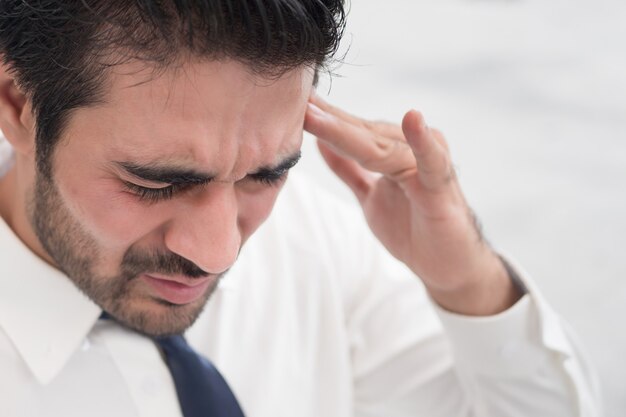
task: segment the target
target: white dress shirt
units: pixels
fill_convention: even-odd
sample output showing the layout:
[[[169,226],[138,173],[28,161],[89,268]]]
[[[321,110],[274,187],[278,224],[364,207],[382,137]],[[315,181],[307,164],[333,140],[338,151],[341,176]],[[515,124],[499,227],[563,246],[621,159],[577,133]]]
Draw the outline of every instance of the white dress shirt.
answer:
[[[419,280],[384,250],[369,232],[359,211],[331,198],[310,180],[293,172],[275,207],[272,216],[246,244],[236,264],[219,285],[200,318],[186,334],[192,345],[215,363],[229,383],[248,417],[364,417],[368,416],[457,417],[594,417],[600,415],[596,385],[568,328],[542,298],[525,272],[514,266],[529,292],[514,307],[494,317],[470,318],[449,313],[432,304]],[[97,320],[102,310],[79,291],[67,277],[38,258],[0,220],[0,416],[5,417],[177,417],[181,416],[173,381],[155,345],[149,339],[109,321]]]

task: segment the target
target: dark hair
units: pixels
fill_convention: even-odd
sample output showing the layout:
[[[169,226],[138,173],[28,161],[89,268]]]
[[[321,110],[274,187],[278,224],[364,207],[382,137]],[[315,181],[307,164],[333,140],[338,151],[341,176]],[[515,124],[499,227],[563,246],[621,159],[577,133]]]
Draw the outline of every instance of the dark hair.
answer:
[[[107,68],[134,59],[144,61],[157,71],[176,65],[190,55],[211,59],[231,58],[243,63],[254,73],[274,77],[299,66],[308,65],[317,69],[325,66],[336,51],[344,29],[345,15],[344,0],[57,0],[0,0],[0,51],[3,60],[15,77],[19,88],[31,99],[36,125],[37,164],[41,172],[50,176],[50,157],[72,110],[103,101]]]

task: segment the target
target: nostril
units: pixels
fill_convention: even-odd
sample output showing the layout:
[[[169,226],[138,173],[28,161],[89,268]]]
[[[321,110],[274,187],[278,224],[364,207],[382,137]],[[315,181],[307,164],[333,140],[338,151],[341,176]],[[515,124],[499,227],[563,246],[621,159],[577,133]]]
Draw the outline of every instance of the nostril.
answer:
[[[234,226],[228,231],[218,225],[212,225],[208,227],[186,227],[170,228],[166,233],[164,238],[167,249],[178,256],[187,260],[186,265],[193,266],[193,271],[188,268],[188,272],[200,271],[212,274],[219,274],[229,269],[237,259],[241,244],[241,238],[238,227]]]

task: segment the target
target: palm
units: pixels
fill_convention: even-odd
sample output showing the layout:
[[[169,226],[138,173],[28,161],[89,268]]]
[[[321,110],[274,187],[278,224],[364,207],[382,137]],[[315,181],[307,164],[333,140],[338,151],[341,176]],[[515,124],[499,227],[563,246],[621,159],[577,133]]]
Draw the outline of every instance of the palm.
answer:
[[[409,111],[401,127],[388,124],[367,122],[327,105],[319,99],[314,99],[316,105],[325,107],[318,115],[308,114],[305,127],[319,138],[319,147],[328,164],[342,180],[348,184],[360,202],[369,225],[375,235],[391,254],[406,264],[428,285],[441,288],[457,285],[463,274],[475,267],[474,262],[487,250],[451,169],[449,153],[443,137],[440,133],[427,127],[419,113]]]

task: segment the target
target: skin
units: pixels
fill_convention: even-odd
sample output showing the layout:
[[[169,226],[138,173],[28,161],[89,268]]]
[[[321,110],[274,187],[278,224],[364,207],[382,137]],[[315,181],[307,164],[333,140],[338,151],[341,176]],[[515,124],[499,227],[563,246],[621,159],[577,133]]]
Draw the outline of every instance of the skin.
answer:
[[[420,113],[410,111],[400,126],[367,122],[329,105],[312,93],[312,71],[299,67],[272,82],[251,74],[243,65],[233,62],[186,62],[182,67],[153,79],[141,64],[125,64],[112,71],[106,103],[74,112],[52,157],[53,178],[38,176],[34,148],[34,121],[28,97],[21,93],[4,67],[0,72],[0,126],[16,152],[16,164],[0,182],[0,215],[34,253],[61,270],[92,299],[121,322],[144,333],[156,335],[181,332],[195,320],[220,277],[233,265],[244,242],[269,215],[283,181],[269,185],[253,179],[261,167],[275,167],[299,152],[304,128],[318,137],[321,151],[329,165],[355,192],[373,232],[393,255],[405,263],[422,279],[434,300],[450,311],[471,315],[491,315],[509,308],[520,296],[497,256],[482,239],[452,171],[448,149],[441,133],[426,126]],[[128,165],[193,170],[213,179],[174,194],[171,199],[156,202],[143,199],[124,183],[159,189],[171,184],[137,178],[123,168]],[[162,300],[140,277],[142,273],[171,274],[210,281],[203,296],[191,303],[173,305]]]
[[[424,283],[431,296],[439,305],[452,312],[466,315],[483,316],[496,314],[510,308],[522,295],[509,276],[501,260],[482,237],[475,218],[463,195],[453,169],[449,149],[441,132],[428,127],[422,115],[413,109],[404,116],[401,126],[363,120],[328,104],[314,94],[308,106],[305,128],[318,137],[321,153],[333,171],[351,188],[361,205],[370,228],[391,254],[406,264]]]
[[[93,300],[118,320],[144,333],[159,335],[181,332],[196,319],[219,278],[235,261],[242,245],[270,213],[283,181],[270,185],[255,180],[249,176],[264,167],[273,167],[298,153],[301,146],[306,103],[312,88],[312,71],[299,68],[272,82],[251,75],[245,67],[234,62],[195,62],[153,79],[141,65],[117,68],[110,78],[109,96],[104,104],[74,112],[53,157],[53,179],[45,179],[35,168],[33,120],[29,104],[4,70],[1,85],[1,127],[18,154],[15,166],[0,185],[3,218],[32,251],[64,272]],[[214,178],[209,183],[191,187],[159,202],[142,199],[126,186],[126,181],[143,187],[162,188],[169,184],[138,179],[121,168],[119,162],[139,166],[192,170]],[[142,273],[183,276],[197,279],[209,277],[210,282],[203,296],[188,304],[174,305],[165,302],[138,276]]]

